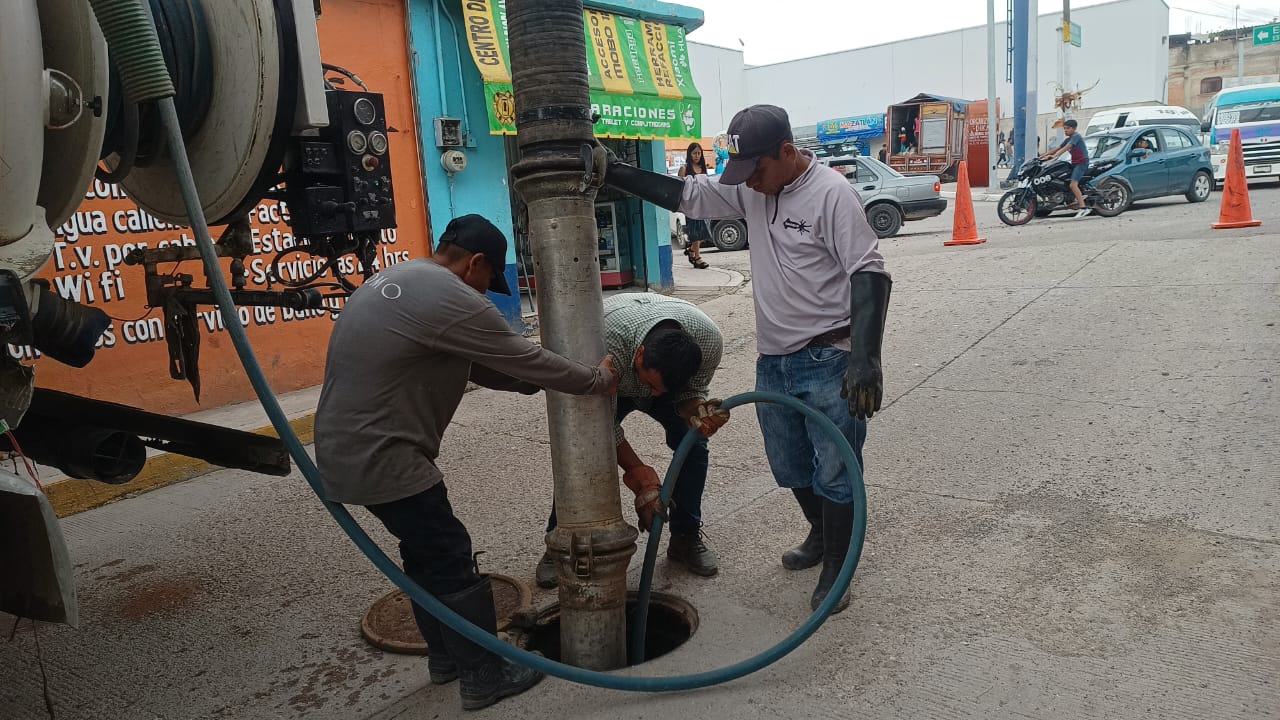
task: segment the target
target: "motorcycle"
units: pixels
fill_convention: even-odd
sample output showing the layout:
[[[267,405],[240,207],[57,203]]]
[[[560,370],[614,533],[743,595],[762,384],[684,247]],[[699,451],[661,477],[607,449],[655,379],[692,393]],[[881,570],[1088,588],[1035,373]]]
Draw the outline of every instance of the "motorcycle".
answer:
[[[1023,164],[1016,177],[1018,185],[1004,194],[999,201],[997,210],[1001,221],[1008,225],[1018,226],[1028,223],[1032,217],[1045,217],[1075,201],[1070,188],[1071,164],[1065,161],[1046,162],[1037,157]],[[1115,217],[1127,208],[1131,195],[1128,186],[1113,177],[1097,181],[1098,176],[1114,167],[1120,160],[1091,161],[1079,186],[1087,208],[1102,217]]]

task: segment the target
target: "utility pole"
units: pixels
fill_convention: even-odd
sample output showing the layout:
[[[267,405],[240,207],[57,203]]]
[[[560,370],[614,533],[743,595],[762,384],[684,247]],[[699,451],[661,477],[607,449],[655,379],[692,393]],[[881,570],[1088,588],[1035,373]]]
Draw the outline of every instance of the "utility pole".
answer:
[[[1241,85],[1243,85],[1244,69],[1244,46],[1240,31],[1240,26],[1238,16],[1240,8],[1240,4],[1236,4],[1234,13],[1235,17],[1234,22],[1238,57],[1237,70],[1237,79]]]
[[[1059,37],[1062,50],[1062,84],[1063,92],[1069,93],[1073,92],[1071,82],[1070,65],[1072,46],[1067,34],[1071,33],[1070,0],[1063,0],[1062,24],[1066,31]],[[1063,109],[1064,120],[1072,118],[1072,109],[1069,103]]]
[[[1010,178],[1014,178],[1027,156],[1028,140],[1026,134],[1027,92],[1028,46],[1026,14],[1029,0],[1012,0],[1013,12],[1011,23],[1013,27],[1013,64],[1014,124],[1011,130],[1016,155],[1011,161]],[[1034,133],[1031,137],[1034,143]]]
[[[995,0],[987,0],[987,47],[988,53],[987,68],[988,154],[989,177],[988,182],[989,192],[998,193],[999,183],[997,165],[998,154],[997,143],[999,124],[999,117],[997,106],[995,27]]]
[[[603,156],[589,152],[594,142],[581,0],[509,0],[506,7],[521,160],[511,168],[515,186],[528,208],[528,230],[538,290],[542,344],[558,354],[593,365],[606,355],[594,205],[596,190],[593,178],[603,178]],[[610,400],[599,396],[573,396],[546,392],[558,526],[547,538],[547,548],[559,556],[559,581],[561,659],[568,664],[596,670],[618,669],[626,664],[626,573],[638,533],[622,516]]]
[[[1023,130],[1027,137],[1027,145],[1029,153],[1023,156],[1027,158],[1034,157],[1040,153],[1038,130],[1038,104],[1037,100],[1039,83],[1038,66],[1038,0],[1027,0],[1027,11],[1025,19],[1027,26],[1027,91],[1026,104],[1027,114],[1025,118],[1026,126]]]

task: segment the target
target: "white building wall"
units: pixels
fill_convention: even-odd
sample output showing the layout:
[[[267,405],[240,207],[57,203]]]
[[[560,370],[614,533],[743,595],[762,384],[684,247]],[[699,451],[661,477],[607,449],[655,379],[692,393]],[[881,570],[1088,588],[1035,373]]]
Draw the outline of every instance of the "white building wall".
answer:
[[[688,42],[688,48],[694,84],[702,96],[702,131],[704,137],[712,137],[726,129],[729,121],[737,111],[748,105],[746,93],[743,55],[741,51],[693,42]]]
[[[736,109],[755,103],[772,103],[788,109],[794,126],[811,125],[825,119],[882,112],[890,105],[923,92],[974,100],[987,98],[987,57],[985,25],[941,34],[765,66],[745,67],[742,98],[730,94],[738,89],[727,77],[736,57],[741,66],[741,52],[691,44],[690,52],[695,81],[703,96],[704,134],[721,131]],[[1073,10],[1072,19],[1082,28],[1083,48],[1071,48],[1071,84],[1082,89],[1098,83],[1084,98],[1084,107],[1161,103],[1166,100],[1168,7],[1163,0],[1123,0]],[[1037,94],[1039,114],[1050,113],[1057,81],[1060,11],[1039,17]],[[1012,116],[1013,87],[1005,81],[1005,22],[999,22],[996,29],[997,88],[1003,117]],[[699,67],[699,61],[715,64],[715,69]],[[1005,3],[997,3],[1002,17]],[[718,97],[718,88],[729,88]]]

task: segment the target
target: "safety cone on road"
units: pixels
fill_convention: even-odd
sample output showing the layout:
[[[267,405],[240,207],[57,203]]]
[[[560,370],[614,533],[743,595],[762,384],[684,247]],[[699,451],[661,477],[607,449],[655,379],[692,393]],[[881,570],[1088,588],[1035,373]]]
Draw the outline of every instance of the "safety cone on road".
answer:
[[[1251,208],[1248,193],[1247,179],[1245,174],[1241,139],[1239,130],[1234,128],[1232,132],[1226,177],[1223,189],[1219,221],[1211,225],[1215,229],[1231,229],[1261,226],[1261,222],[1252,219]]]
[[[986,239],[978,236],[974,211],[971,195],[966,162],[960,161],[958,171],[958,179],[955,199],[956,205],[954,214],[953,233],[952,239],[944,242],[944,246],[967,245],[973,245],[985,243]]]

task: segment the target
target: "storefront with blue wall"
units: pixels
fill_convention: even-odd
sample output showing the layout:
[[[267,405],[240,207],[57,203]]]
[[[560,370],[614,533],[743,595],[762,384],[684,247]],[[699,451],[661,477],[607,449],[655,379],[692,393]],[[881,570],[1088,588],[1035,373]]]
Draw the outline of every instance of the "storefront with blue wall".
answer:
[[[509,237],[507,283],[513,288],[529,286],[520,250],[525,249],[517,223],[519,199],[512,190],[507,167],[515,160],[514,108],[505,92],[509,90],[505,37],[504,0],[409,0],[410,51],[431,236],[437,238],[451,218],[475,212],[493,221]],[[666,172],[664,140],[700,136],[701,103],[689,73],[683,34],[700,26],[704,15],[698,9],[650,0],[588,0],[584,17],[593,104],[602,117],[596,133],[618,153],[648,170]],[[669,217],[666,211],[635,199],[603,196],[597,207],[598,225],[612,219],[611,232],[601,231],[602,277],[606,286],[663,289],[673,284]],[[518,296],[490,296],[511,323],[519,328],[535,307],[527,289]],[[609,49],[623,48],[623,66],[608,67]]]

